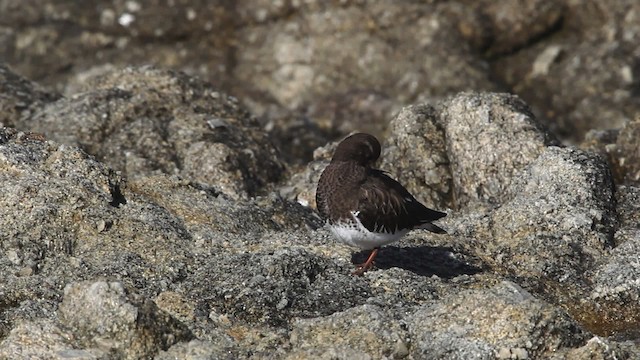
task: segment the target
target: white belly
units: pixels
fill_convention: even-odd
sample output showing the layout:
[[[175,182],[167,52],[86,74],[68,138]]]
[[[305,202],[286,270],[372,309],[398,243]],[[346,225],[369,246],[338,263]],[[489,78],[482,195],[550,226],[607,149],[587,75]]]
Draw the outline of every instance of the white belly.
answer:
[[[394,233],[378,233],[372,232],[365,228],[356,217],[354,217],[358,224],[350,223],[342,223],[331,225],[329,225],[330,230],[338,240],[348,245],[360,248],[364,250],[372,249],[378,247],[397,241],[408,232],[408,229],[401,230]]]

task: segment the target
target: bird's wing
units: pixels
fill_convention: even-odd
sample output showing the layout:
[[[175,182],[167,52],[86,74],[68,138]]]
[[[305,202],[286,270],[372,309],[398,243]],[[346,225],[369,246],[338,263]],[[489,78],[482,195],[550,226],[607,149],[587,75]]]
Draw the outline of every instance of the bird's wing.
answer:
[[[413,197],[402,185],[382,171],[373,170],[360,187],[359,202],[359,218],[365,227],[371,231],[378,231],[382,230],[394,232],[403,229],[411,229],[441,218],[447,214],[426,207]]]

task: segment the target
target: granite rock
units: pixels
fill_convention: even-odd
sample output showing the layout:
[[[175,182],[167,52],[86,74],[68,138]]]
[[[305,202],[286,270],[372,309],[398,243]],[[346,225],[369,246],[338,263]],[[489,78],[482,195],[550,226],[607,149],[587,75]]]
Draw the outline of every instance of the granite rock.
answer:
[[[131,359],[149,357],[157,352],[158,348],[165,350],[175,343],[192,339],[192,334],[184,325],[167,314],[159,310],[153,302],[125,288],[122,283],[99,281],[95,282],[86,281],[67,285],[64,290],[64,299],[58,308],[58,317],[62,325],[72,330],[77,344],[86,348],[98,348],[115,357]]]
[[[183,358],[205,356],[224,358],[515,358],[578,357],[589,352],[596,358],[633,358],[638,351],[635,319],[623,310],[635,311],[636,279],[637,189],[631,185],[615,190],[608,164],[600,156],[571,147],[558,147],[522,101],[508,94],[464,93],[433,104],[406,106],[390,125],[381,168],[394,171],[422,199],[449,213],[440,223],[450,235],[413,231],[399,242],[381,248],[375,269],[358,278],[349,273],[367,254],[337,243],[310,207],[316,179],[332,153],[335,142],[315,150],[315,161],[294,176],[283,169],[284,160],[270,144],[267,130],[235,101],[206,84],[183,74],[147,68],[104,71],[75,86],[81,93],[43,105],[19,118],[20,126],[58,129],[50,136],[4,128],[0,130],[0,278],[0,354],[16,357],[29,356],[79,358]],[[266,150],[266,159],[236,157],[262,172],[260,179],[228,174],[224,183],[204,181],[162,159],[185,159],[207,149],[179,153],[194,144],[225,144]],[[170,134],[181,138],[170,146],[145,149],[144,134]],[[228,138],[194,137],[194,133],[207,134],[220,126],[233,128]],[[123,147],[136,155],[130,164],[115,156]],[[225,123],[213,121],[200,113],[224,115]],[[94,134],[102,123],[113,127],[110,133]],[[154,132],[167,126],[167,119],[173,119],[172,131]],[[113,122],[98,120],[107,108]],[[144,166],[147,156],[161,171]],[[112,169],[122,163],[129,164],[124,173]],[[139,120],[136,131],[121,128]],[[65,129],[64,120],[79,126]],[[265,175],[278,168],[275,179]]]
[[[176,174],[199,183],[207,184],[232,197],[243,198],[262,194],[283,175],[284,167],[276,150],[256,119],[240,106],[236,99],[219,92],[209,84],[180,73],[145,67],[110,72],[87,81],[86,91],[50,104],[38,114],[20,123],[20,127],[36,130],[59,142],[79,146],[113,168],[132,178],[160,171],[167,174]]]

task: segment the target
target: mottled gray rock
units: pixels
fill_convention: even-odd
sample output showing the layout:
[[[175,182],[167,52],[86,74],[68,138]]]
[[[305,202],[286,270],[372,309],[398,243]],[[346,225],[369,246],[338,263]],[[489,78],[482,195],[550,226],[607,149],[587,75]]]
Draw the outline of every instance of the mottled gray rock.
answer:
[[[189,330],[182,324],[167,314],[159,310],[153,302],[136,293],[126,289],[122,283],[100,281],[96,282],[87,281],[68,285],[64,291],[64,298],[58,310],[58,316],[61,323],[73,333],[77,343],[89,348],[98,348],[118,358],[134,359],[153,356],[159,349],[167,349],[176,342],[188,340],[193,336]]]
[[[39,321],[26,321],[17,323],[11,331],[0,343],[0,358],[5,359],[52,359],[93,360],[110,359],[108,352],[95,348],[79,349],[74,346],[73,334],[67,330],[63,329],[52,321],[39,319]]]
[[[15,73],[6,65],[0,63],[0,127],[5,126],[16,126],[22,118],[27,118],[31,116],[44,105],[57,99],[59,95],[47,92],[38,85],[27,80]]]
[[[409,2],[369,1],[222,1],[182,0],[163,3],[94,0],[93,6],[79,7],[70,3],[50,0],[6,1],[0,17],[0,61],[8,63],[21,74],[60,90],[87,71],[112,64],[117,67],[150,63],[182,70],[215,82],[216,86],[249,101],[253,112],[286,123],[292,107],[296,114],[311,114],[315,121],[347,132],[356,129],[381,131],[396,110],[405,105],[451,94],[461,90],[488,90],[500,88],[518,94],[535,107],[539,117],[564,136],[577,140],[595,124],[599,127],[619,126],[639,111],[634,98],[637,91],[637,38],[640,31],[636,0],[607,1],[595,0],[587,7],[579,0],[556,1],[465,0]]]
[[[421,307],[406,318],[412,341],[411,354],[414,358],[429,359],[445,359],[544,358],[565,347],[572,347],[582,344],[588,337],[585,331],[563,311],[538,299],[512,282],[504,281],[482,290],[472,289],[452,294],[433,303]]]
[[[637,117],[632,121],[627,122],[619,131],[614,147],[607,147],[611,155],[613,169],[621,183],[631,184],[636,186],[640,185],[640,146],[637,139],[640,138],[640,117]]]
[[[579,142],[588,130],[617,128],[636,116],[640,108],[636,100],[638,79],[636,58],[640,47],[636,39],[640,34],[640,23],[636,15],[640,9],[640,4],[634,0],[625,0],[614,3],[598,0],[585,7],[581,1],[570,0],[562,4],[562,22],[550,29],[542,41],[536,41],[516,52],[496,60],[493,65],[494,74],[535,108],[543,121],[560,136]]]
[[[408,189],[417,198],[432,208],[445,209],[453,203],[453,179],[446,147],[443,123],[436,109],[428,105],[416,105],[403,108],[401,112],[392,120],[390,126],[391,134],[382,144],[383,150],[380,162],[380,168],[388,172]]]
[[[624,359],[632,360],[640,357],[640,352],[637,345],[630,341],[619,342],[596,336],[587,341],[585,345],[574,349],[562,349],[554,354],[550,354],[548,358],[554,360],[581,360],[585,359],[602,360],[619,360]]]
[[[405,358],[409,353],[408,344],[409,338],[406,330],[399,320],[379,306],[371,305],[361,305],[342,312],[319,318],[298,320],[293,323],[290,339],[294,353],[305,351],[309,357],[318,356],[325,353],[329,353],[338,349],[352,353],[361,353],[363,358],[382,359]],[[345,358],[345,355],[338,355],[338,358]]]
[[[272,193],[284,174],[280,158],[261,125],[236,102],[205,83],[180,74],[147,68],[118,71],[104,67],[68,88],[79,94],[42,107],[37,117],[26,111],[19,123],[26,128],[35,123],[55,130],[56,139],[82,145],[110,164],[124,164],[128,180],[79,149],[44,140],[44,136],[5,129],[0,131],[0,238],[0,305],[0,351],[7,354],[80,358],[132,357],[186,358],[208,354],[223,358],[339,358],[428,357],[545,358],[555,354],[576,358],[593,351],[594,356],[634,358],[639,346],[613,338],[587,342],[592,336],[566,314],[562,307],[591,331],[601,335],[611,330],[622,339],[638,339],[633,331],[635,286],[636,194],[630,187],[618,195],[618,228],[608,165],[596,156],[570,148],[558,149],[519,99],[501,94],[466,93],[431,105],[407,106],[391,125],[381,169],[392,170],[427,202],[456,209],[442,222],[451,235],[435,237],[418,230],[380,251],[375,269],[358,278],[350,276],[352,264],[363,260],[367,253],[338,244],[309,209]],[[317,21],[309,30],[335,28],[317,14],[387,14],[375,20],[396,32],[395,20],[409,15],[380,11],[380,5],[345,4],[336,10],[333,4],[303,3],[273,8],[265,20],[238,25],[259,28],[307,19]],[[334,142],[317,150],[314,163],[279,192],[302,204],[311,204],[316,179],[333,150]],[[356,94],[339,105],[360,124],[358,105],[383,102],[369,110],[382,115],[400,99],[365,88],[354,92],[337,87],[337,94]],[[415,24],[432,26],[431,42],[445,37],[452,24],[420,23],[443,15],[437,11],[431,15],[415,14]],[[465,11],[455,2],[399,5],[404,8]],[[527,34],[516,34],[504,44],[517,47]],[[267,149],[265,158],[254,158],[247,149]],[[335,134],[332,124],[317,130],[322,134]],[[242,171],[257,170],[261,175],[252,179]],[[246,19],[261,15],[259,3]],[[435,74],[434,83],[441,84],[447,74]],[[336,18],[336,24],[349,24],[353,19]],[[266,119],[273,135],[279,125]],[[35,353],[25,347],[31,342],[38,344]],[[236,161],[228,168],[219,168],[227,160]],[[420,90],[408,89],[410,96],[420,96]],[[324,92],[320,87],[300,96]],[[456,61],[445,72],[456,73]],[[505,276],[529,291],[503,280]],[[416,73],[400,80],[414,81]],[[146,321],[132,321],[147,313]],[[70,283],[66,297],[61,290]]]
[[[458,27],[463,36],[469,39],[472,44],[485,51],[490,58],[511,53],[528,46],[542,36],[554,30],[562,20],[563,13],[565,9],[562,2],[539,0],[530,1],[488,0],[482,0],[467,4],[468,8],[461,17],[461,22]]]
[[[159,353],[153,358],[156,360],[173,360],[177,359],[190,360],[212,360],[227,359],[231,360],[237,358],[226,349],[221,349],[209,342],[197,340],[193,340],[188,342],[179,343],[166,350]]]
[[[454,199],[459,207],[471,202],[480,202],[497,205],[503,201],[514,176],[523,168],[533,161],[544,151],[545,147],[556,143],[553,137],[540,126],[526,104],[516,96],[507,94],[463,93],[439,104],[441,121],[446,139],[446,149],[451,169],[455,194]]]
[[[238,47],[234,77],[239,82],[243,98],[275,100],[281,107],[294,110],[309,110],[309,114],[321,123],[327,123],[343,132],[365,129],[380,134],[384,131],[386,121],[402,104],[448,94],[465,89],[492,89],[496,88],[486,75],[482,59],[469,56],[471,49],[463,40],[458,29],[457,6],[448,3],[386,2],[375,1],[370,3],[350,2],[335,6],[316,1],[289,5],[291,10],[264,9],[267,14],[287,13],[289,16],[279,16],[238,30],[238,40],[242,45]],[[371,102],[370,106],[360,106],[364,103]]]
[[[613,230],[616,225],[612,178],[606,164],[600,157],[574,149],[549,147],[516,177],[507,193],[503,195],[506,200],[500,207],[478,218],[459,218],[459,227],[452,225],[461,236],[474,238],[459,243],[494,268],[518,277],[528,286],[539,288],[548,295],[562,302],[574,303],[589,290],[588,272],[605,256],[613,244]]]
[[[593,287],[589,297],[583,301],[584,308],[581,314],[581,320],[600,333],[607,335],[615,335],[625,338],[635,338],[639,335],[638,326],[640,319],[638,304],[640,300],[640,239],[640,226],[638,220],[640,213],[640,189],[635,187],[621,186],[616,193],[617,207],[620,223],[614,238],[616,246],[607,257],[601,260],[600,265],[594,270],[591,279]]]
[[[369,285],[349,275],[349,268],[338,266],[329,258],[320,256],[300,248],[289,248],[266,253],[257,252],[233,254],[211,254],[194,273],[188,283],[192,296],[205,302],[206,306],[219,313],[228,314],[244,321],[275,326],[282,326],[295,316],[307,317],[324,316],[364,303],[371,293]]]
[[[134,65],[155,64],[159,66],[179,68],[208,77],[221,83],[225,82],[232,64],[229,55],[231,48],[230,37],[235,26],[233,5],[223,1],[180,0],[169,3],[158,3],[94,0],[89,7],[66,2],[29,0],[23,1],[9,0],[3,3],[3,10],[0,14],[0,25],[4,35],[0,38],[3,51],[0,55],[0,61],[16,65],[16,69],[30,78],[62,90],[69,76],[98,65],[113,64],[119,67]]]
[[[102,161],[131,178],[152,174],[158,170],[167,174],[178,174],[185,178],[215,187],[219,191],[235,198],[243,198],[265,193],[269,186],[280,179],[284,169],[277,152],[257,121],[238,104],[237,100],[218,91],[208,84],[180,73],[149,68],[129,68],[99,76],[86,84],[86,91],[51,104],[39,114],[21,122],[18,127],[40,131],[56,141],[81,147]]]
[[[318,148],[313,153],[313,160],[306,165],[306,167],[289,177],[288,181],[280,187],[279,191],[282,196],[290,200],[295,201],[302,205],[315,209],[316,207],[316,191],[318,181],[324,169],[329,163],[335,149],[340,141],[335,141]]]

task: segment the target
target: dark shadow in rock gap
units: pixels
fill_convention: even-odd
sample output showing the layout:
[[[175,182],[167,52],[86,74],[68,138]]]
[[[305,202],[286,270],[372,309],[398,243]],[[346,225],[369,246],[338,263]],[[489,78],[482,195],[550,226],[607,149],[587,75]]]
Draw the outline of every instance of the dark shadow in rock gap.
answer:
[[[447,279],[462,275],[473,275],[483,271],[479,266],[471,265],[450,255],[454,252],[452,248],[446,247],[437,247],[423,246],[407,247],[383,246],[378,253],[374,263],[374,267],[371,271],[378,269],[388,269],[394,267],[400,268],[414,273],[421,276],[430,276],[435,275],[439,277]],[[371,251],[369,250],[364,250],[352,254],[351,262],[355,264],[360,264],[365,262]]]

